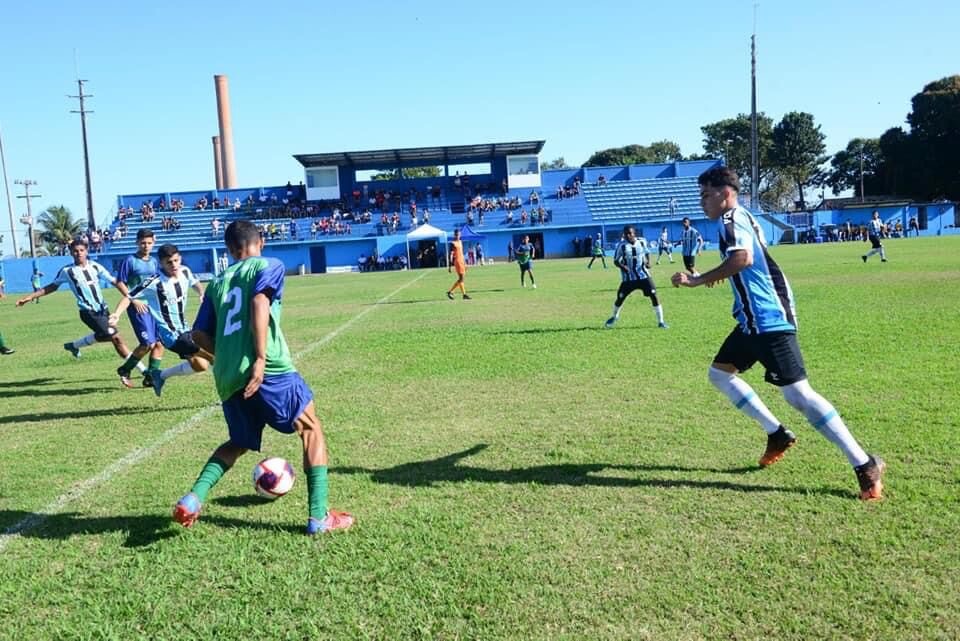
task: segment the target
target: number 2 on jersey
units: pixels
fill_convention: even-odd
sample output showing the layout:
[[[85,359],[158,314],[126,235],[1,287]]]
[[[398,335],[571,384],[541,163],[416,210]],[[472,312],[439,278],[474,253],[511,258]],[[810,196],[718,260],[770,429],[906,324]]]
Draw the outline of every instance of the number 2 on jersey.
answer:
[[[230,308],[227,313],[224,326],[223,335],[228,336],[242,328],[242,320],[234,320],[241,311],[242,307],[242,290],[238,287],[234,287],[227,293],[226,302]]]

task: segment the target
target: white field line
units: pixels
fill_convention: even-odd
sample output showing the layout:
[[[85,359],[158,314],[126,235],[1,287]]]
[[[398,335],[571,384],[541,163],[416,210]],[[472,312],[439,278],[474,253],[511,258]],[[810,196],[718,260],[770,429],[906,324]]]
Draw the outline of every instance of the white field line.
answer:
[[[42,524],[48,517],[61,511],[68,505],[81,498],[94,488],[110,480],[119,473],[145,460],[153,455],[165,445],[218,412],[221,406],[217,403],[203,408],[185,420],[167,430],[151,443],[134,449],[109,465],[96,475],[73,485],[69,490],[44,507],[4,530],[0,536],[0,553],[18,537]],[[330,342],[359,320],[403,290],[423,278],[429,272],[423,271],[420,275],[393,291],[359,313],[325,336],[293,355],[296,362],[310,352]]]

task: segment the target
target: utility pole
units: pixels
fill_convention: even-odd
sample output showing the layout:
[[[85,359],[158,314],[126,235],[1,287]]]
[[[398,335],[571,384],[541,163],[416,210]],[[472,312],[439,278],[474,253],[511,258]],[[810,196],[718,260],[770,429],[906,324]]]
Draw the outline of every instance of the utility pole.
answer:
[[[17,197],[26,199],[27,214],[21,218],[21,223],[27,225],[28,229],[29,241],[31,257],[36,259],[36,253],[33,228],[33,220],[31,206],[31,199],[40,197],[40,194],[30,194],[30,187],[37,184],[36,181],[28,179],[23,180],[18,179],[13,182],[24,186],[25,195]]]
[[[754,26],[751,38],[751,208],[757,210],[759,203],[758,191],[759,187],[759,153],[757,101],[756,58],[756,17],[758,4],[754,2]]]
[[[9,216],[11,228],[10,228],[13,246],[13,252],[14,258],[18,258],[19,256],[14,225],[14,211],[10,192],[6,165],[2,137],[0,133],[0,164],[2,164],[2,170]]]
[[[86,114],[95,112],[85,110],[84,105],[84,99],[93,97],[92,95],[84,94],[83,85],[87,80],[77,79],[79,95],[66,97],[79,99],[80,110],[71,110],[71,113],[79,113],[81,117],[82,134],[85,174],[86,186],[87,208],[87,218],[88,228],[95,229],[96,225],[94,213],[89,159],[86,122]]]
[[[860,200],[862,204],[865,200],[864,183],[864,145],[861,141],[860,152]]]

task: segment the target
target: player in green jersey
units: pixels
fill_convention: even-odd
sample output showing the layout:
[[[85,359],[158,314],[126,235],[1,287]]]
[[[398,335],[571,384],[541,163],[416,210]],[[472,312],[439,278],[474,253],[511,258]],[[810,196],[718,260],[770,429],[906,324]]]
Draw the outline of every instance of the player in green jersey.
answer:
[[[327,454],[322,426],[315,412],[312,392],[294,367],[289,350],[279,325],[285,272],[282,261],[261,256],[263,241],[255,224],[245,220],[230,223],[223,234],[226,248],[236,261],[208,286],[191,335],[199,347],[214,355],[213,374],[228,428],[229,439],[214,451],[189,493],[180,499],[174,508],[173,519],[188,528],[198,519],[206,494],[247,450],[260,450],[263,427],[269,425],[279,432],[300,434],[303,447],[303,465],[307,479],[309,510],[306,532],[311,535],[350,527],[355,519],[349,514],[328,509]]]

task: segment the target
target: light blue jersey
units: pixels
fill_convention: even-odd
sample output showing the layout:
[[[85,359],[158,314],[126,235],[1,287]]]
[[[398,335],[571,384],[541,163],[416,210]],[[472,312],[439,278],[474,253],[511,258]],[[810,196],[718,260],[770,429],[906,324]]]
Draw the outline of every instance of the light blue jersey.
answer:
[[[130,255],[125,258],[120,267],[117,274],[117,279],[125,284],[129,290],[132,290],[141,284],[146,279],[159,273],[159,265],[157,259],[152,256],[142,259],[135,255]]]
[[[156,323],[162,341],[168,348],[180,334],[190,330],[190,325],[185,318],[188,298],[188,290],[199,282],[190,269],[181,265],[177,277],[170,277],[162,272],[148,278],[128,293],[131,299],[139,298],[146,303]]]
[[[53,283],[59,286],[65,284],[70,288],[76,298],[79,309],[99,313],[107,310],[100,285],[100,281],[111,284],[115,283],[114,278],[105,268],[96,262],[88,260],[84,265],[69,265],[60,269]]]
[[[778,265],[768,253],[763,232],[749,211],[739,206],[723,213],[718,222],[719,247],[721,256],[725,258],[732,252],[738,250],[752,250],[753,263],[729,279],[733,292],[734,300],[732,313],[745,333],[756,334],[779,331],[796,331],[797,327],[794,298],[787,279]]]

